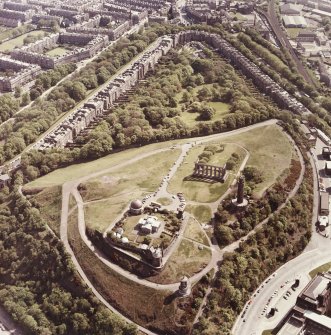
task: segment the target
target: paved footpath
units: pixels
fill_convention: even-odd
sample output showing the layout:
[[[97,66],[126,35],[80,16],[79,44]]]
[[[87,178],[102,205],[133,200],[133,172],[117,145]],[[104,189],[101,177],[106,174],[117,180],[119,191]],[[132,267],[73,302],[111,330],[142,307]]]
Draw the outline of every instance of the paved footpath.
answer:
[[[61,218],[60,235],[66,249],[70,255],[73,263],[84,281],[103,304],[115,313],[122,316],[128,322],[133,323],[114,308],[101,296],[87,277],[84,272],[74,254],[69,244],[67,227],[68,223],[69,207],[69,201],[70,195],[72,193],[77,203],[79,231],[84,242],[96,255],[105,264],[125,277],[140,284],[159,290],[167,290],[174,291],[178,289],[178,283],[162,285],[150,282],[144,279],[139,278],[135,275],[110,262],[98,251],[94,247],[88,239],[85,233],[84,205],[83,200],[77,188],[79,184],[93,178],[115,171],[149,156],[162,152],[166,152],[170,149],[158,149],[135,157],[122,163],[117,164],[109,168],[88,175],[73,181],[66,182],[62,187],[62,205]],[[212,256],[208,265],[201,271],[190,278],[191,283],[197,282],[212,269],[216,269],[219,262],[225,252],[232,251],[238,247],[240,240],[221,250],[216,245],[209,244],[212,252]],[[188,139],[186,143],[203,143],[214,140],[220,140],[233,135],[237,135],[250,130],[264,126],[276,124],[277,120],[272,119],[264,122],[224,133],[202,137]],[[137,325],[139,329],[149,335],[154,333]],[[247,162],[249,155],[246,155],[243,164]],[[182,153],[187,151],[183,149]]]

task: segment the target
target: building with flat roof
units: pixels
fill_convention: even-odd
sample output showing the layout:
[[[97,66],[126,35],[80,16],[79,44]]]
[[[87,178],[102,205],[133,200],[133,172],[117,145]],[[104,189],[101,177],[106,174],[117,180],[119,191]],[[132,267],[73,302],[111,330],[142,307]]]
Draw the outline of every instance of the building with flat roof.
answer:
[[[302,16],[292,16],[284,15],[282,18],[283,22],[285,27],[290,28],[305,28],[307,27],[307,23],[306,19]]]
[[[326,335],[331,335],[331,318],[329,317],[331,314],[331,273],[327,272],[328,273],[319,274],[312,279],[301,292],[297,298],[296,304],[292,309],[285,320],[282,321],[281,327],[277,333],[277,335]]]

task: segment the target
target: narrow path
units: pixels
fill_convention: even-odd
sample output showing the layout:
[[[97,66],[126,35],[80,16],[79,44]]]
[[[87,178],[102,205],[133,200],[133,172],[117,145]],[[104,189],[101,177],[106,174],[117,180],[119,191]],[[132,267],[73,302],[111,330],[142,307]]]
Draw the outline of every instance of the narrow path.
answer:
[[[110,310],[115,314],[123,318],[126,322],[135,324],[139,330],[148,335],[159,335],[151,331],[142,327],[135,323],[131,320],[126,317],[107,302],[103,297],[96,289],[90,281],[81,267],[73,251],[70,246],[68,239],[67,225],[69,206],[69,202],[70,192],[67,192],[64,187],[62,190],[62,201],[61,222],[60,231],[61,239],[64,244],[66,251],[68,252],[75,267],[81,277],[83,281],[91,290],[98,299],[102,303]]]
[[[227,246],[219,250],[220,258],[219,256],[218,262],[221,262],[223,259],[224,253],[229,252],[233,252],[239,247],[240,243],[247,240],[249,236],[253,234],[263,225],[267,223],[271,216],[280,211],[284,208],[287,204],[296,194],[303,180],[304,175],[305,171],[305,165],[303,157],[299,149],[296,145],[292,138],[286,133],[285,133],[294,147],[299,157],[301,168],[300,174],[293,189],[289,193],[284,203],[279,206],[276,211],[275,211],[257,225],[246,235],[238,240]],[[215,265],[214,270],[215,270],[215,274],[208,289],[207,290],[199,309],[195,318],[194,323],[198,322],[199,318],[202,314],[208,297],[212,290],[212,285],[214,280],[216,276],[216,272],[219,266]],[[236,326],[235,323],[233,330]]]
[[[115,313],[123,317],[128,322],[133,323],[114,308],[101,296],[87,277],[77,260],[69,244],[67,228],[68,221],[69,201],[70,194],[73,194],[77,203],[78,212],[79,230],[81,236],[84,242],[88,246],[93,250],[98,258],[110,267],[125,277],[138,283],[144,285],[160,290],[177,290],[179,283],[176,283],[163,285],[152,283],[146,280],[143,280],[119,267],[103,258],[101,254],[95,250],[91,243],[87,238],[85,232],[84,209],[84,204],[80,194],[77,189],[80,183],[88,180],[124,167],[146,157],[161,152],[165,152],[169,149],[164,148],[145,153],[124,162],[115,165],[109,168],[93,173],[89,174],[74,181],[70,181],[63,184],[62,193],[62,200],[61,223],[60,232],[61,238],[74,264],[82,278],[101,302],[107,307]],[[237,241],[221,250],[217,244],[210,244],[212,255],[211,260],[207,266],[201,271],[190,278],[192,284],[197,282],[212,269],[217,270],[218,264],[222,259],[225,252],[235,251],[241,241]],[[221,139],[233,135],[242,133],[263,126],[275,124],[278,120],[269,120],[264,122],[247,127],[220,134],[211,135],[204,138],[195,138],[187,140],[191,143],[198,141],[206,142],[215,139]],[[304,169],[303,167],[296,186],[289,195],[286,201],[294,196],[301,183]],[[156,335],[156,334],[137,325],[139,329],[149,335]],[[249,157],[246,154],[246,158],[243,162],[241,168],[245,165]],[[204,302],[198,312],[200,315],[203,311]],[[255,229],[267,221],[267,220],[259,224]],[[247,238],[251,232],[246,236],[241,239]],[[204,299],[208,299],[206,294]]]

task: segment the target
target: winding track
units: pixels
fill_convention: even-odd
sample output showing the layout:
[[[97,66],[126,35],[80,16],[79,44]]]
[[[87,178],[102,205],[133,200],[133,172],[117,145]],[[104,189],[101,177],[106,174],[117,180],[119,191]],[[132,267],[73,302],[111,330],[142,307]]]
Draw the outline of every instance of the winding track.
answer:
[[[67,229],[69,209],[69,198],[72,193],[78,205],[78,220],[80,236],[86,244],[95,254],[98,258],[108,266],[125,277],[140,284],[159,290],[169,290],[173,291],[177,290],[179,283],[165,284],[165,285],[153,283],[139,278],[135,275],[110,262],[100,253],[96,250],[86,236],[85,231],[84,208],[84,204],[80,194],[77,188],[80,183],[107,173],[109,173],[157,153],[165,152],[169,149],[158,149],[156,150],[142,154],[125,162],[117,164],[109,168],[88,175],[73,181],[66,182],[62,187],[62,203],[61,220],[60,235],[66,249],[70,255],[73,262],[78,271],[85,282],[104,305],[115,313],[122,316],[128,322],[133,322],[125,317],[108,303],[98,292],[85,274],[74,254],[69,244]],[[240,240],[220,250],[217,244],[210,244],[212,255],[210,262],[203,270],[190,278],[191,283],[197,282],[212,269],[217,270],[218,264],[222,259],[225,252],[230,252],[235,250],[243,239],[247,239],[249,235],[253,234],[256,229],[268,221],[266,219],[258,225],[248,234]],[[192,138],[187,141],[190,143],[204,143],[215,139],[218,140],[264,126],[276,124],[277,120],[273,119],[264,122],[224,133],[212,135],[200,138]],[[295,147],[299,156],[302,169],[299,177],[294,188],[288,195],[286,202],[290,200],[296,193],[303,179],[304,169],[304,165],[302,156],[296,145]],[[156,334],[138,325],[139,329],[149,335],[154,335]],[[246,155],[240,169],[244,167],[250,155]],[[198,313],[196,320],[203,310],[203,303]],[[280,206],[279,210],[285,206],[285,203]],[[208,298],[206,294],[205,300]]]

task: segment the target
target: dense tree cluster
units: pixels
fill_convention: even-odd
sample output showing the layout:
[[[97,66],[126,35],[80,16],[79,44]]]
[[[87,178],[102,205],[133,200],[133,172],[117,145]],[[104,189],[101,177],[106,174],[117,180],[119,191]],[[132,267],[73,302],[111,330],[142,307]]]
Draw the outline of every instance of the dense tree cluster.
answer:
[[[31,88],[30,92],[30,96],[31,100],[34,100],[39,97],[42,93],[58,83],[58,82],[69,74],[76,70],[76,65],[72,63],[68,63],[70,64],[66,64],[60,65],[56,67],[55,68],[42,73],[37,77],[34,84]]]
[[[147,45],[154,41],[157,36],[152,30],[147,30],[144,34],[133,34],[129,39],[123,38],[116,44],[100,54],[98,58],[90,63],[69,79],[65,80],[52,90],[46,98],[35,99],[44,91],[59,81],[66,73],[70,73],[74,69],[74,65],[62,65],[57,69],[49,71],[40,75],[30,93],[32,100],[36,99],[35,103],[18,115],[9,135],[5,138],[5,142],[0,145],[0,164],[20,153],[50,127],[61,114],[67,112],[71,109],[79,102],[86,97],[87,93],[102,84],[121,67],[146,48]],[[8,118],[4,111],[4,118]]]
[[[224,335],[229,334],[237,316],[252,293],[264,279],[281,265],[297,255],[306,247],[311,235],[312,189],[312,171],[311,168],[305,170],[305,178],[298,192],[282,210],[269,219],[268,224],[259,229],[244,242],[240,243],[239,248],[234,252],[225,254],[216,277],[212,291],[208,298],[206,307],[202,317],[193,333],[204,335],[210,334],[209,328],[218,330],[212,334]]]
[[[119,319],[98,303],[91,292],[86,290],[80,278],[76,273],[68,255],[65,251],[62,242],[47,230],[38,210],[32,206],[24,197],[14,190],[8,196],[8,189],[0,194],[6,198],[6,202],[0,206],[0,298],[0,302],[13,318],[23,329],[25,334],[38,335],[62,335],[66,334],[107,335],[111,334],[132,335],[136,334],[135,327],[125,324]],[[14,183],[21,183],[22,175],[18,172]]]
[[[82,150],[84,157],[96,157],[105,154],[103,145],[100,149],[98,143],[99,138],[108,143],[109,152],[113,149],[132,145],[183,137],[207,135],[212,133],[230,130],[264,120],[276,114],[278,110],[260,94],[251,95],[252,88],[246,84],[244,80],[236,74],[232,66],[216,57],[212,59],[195,59],[187,52],[180,52],[173,50],[160,61],[153,77],[148,78],[147,82],[139,87],[128,103],[114,108],[111,113],[105,120],[101,130],[99,126],[87,137],[87,142]],[[221,120],[213,121],[214,109],[208,106],[208,101],[215,102],[222,102],[230,104],[230,113]],[[199,122],[193,127],[188,126],[181,116],[184,111],[200,114],[196,121],[211,121],[209,122]],[[179,102],[175,97],[180,96],[183,91],[182,97]],[[105,138],[105,129],[109,137]],[[85,137],[82,141],[86,141]]]
[[[0,96],[0,123],[1,123],[7,120],[13,116],[19,109],[19,100],[16,99],[9,94],[5,94]]]

